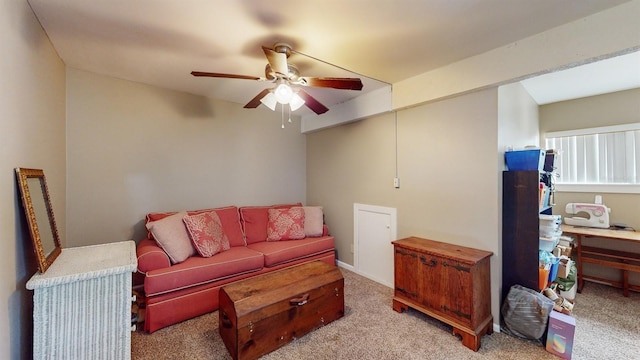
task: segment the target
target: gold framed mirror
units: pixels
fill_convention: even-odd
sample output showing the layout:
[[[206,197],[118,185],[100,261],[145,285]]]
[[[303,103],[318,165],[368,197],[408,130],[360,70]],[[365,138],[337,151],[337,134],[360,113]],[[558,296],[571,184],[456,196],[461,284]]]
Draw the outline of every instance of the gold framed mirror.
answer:
[[[15,168],[16,173],[23,206],[29,227],[35,254],[37,258],[40,272],[44,273],[62,251],[59,238],[45,176],[43,170],[39,169]]]

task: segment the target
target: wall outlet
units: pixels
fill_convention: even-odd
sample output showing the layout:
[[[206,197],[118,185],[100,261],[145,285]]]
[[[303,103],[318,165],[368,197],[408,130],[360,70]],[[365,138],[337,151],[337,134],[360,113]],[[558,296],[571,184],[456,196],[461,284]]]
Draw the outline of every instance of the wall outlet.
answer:
[[[395,179],[394,177],[393,183],[395,188],[399,188],[400,186],[400,181],[398,177],[396,177]]]

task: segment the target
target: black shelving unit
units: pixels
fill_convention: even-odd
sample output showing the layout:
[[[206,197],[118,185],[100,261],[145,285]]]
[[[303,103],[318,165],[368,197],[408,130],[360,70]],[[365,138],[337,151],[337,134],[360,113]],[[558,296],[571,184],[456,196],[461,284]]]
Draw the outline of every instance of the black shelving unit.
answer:
[[[539,193],[540,175],[538,171],[503,171],[503,178],[502,259],[502,293],[501,302],[505,299],[511,287],[517,284],[537,291],[538,285],[539,215],[541,211],[539,204]],[[550,213],[550,208],[543,211]]]

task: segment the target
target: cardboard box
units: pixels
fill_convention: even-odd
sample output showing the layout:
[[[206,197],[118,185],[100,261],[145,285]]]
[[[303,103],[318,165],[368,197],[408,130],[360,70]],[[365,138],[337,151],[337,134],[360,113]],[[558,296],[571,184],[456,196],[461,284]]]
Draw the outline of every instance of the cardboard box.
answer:
[[[559,243],[554,249],[553,252],[554,256],[558,257],[563,256],[570,257],[572,252],[572,248],[569,246],[564,246]]]
[[[564,235],[560,237],[559,244],[560,245],[564,247],[573,247],[574,241],[575,240],[571,237]]]
[[[558,267],[557,277],[563,278],[567,278],[569,275],[572,263],[572,259],[560,259]]]
[[[555,355],[564,359],[571,359],[574,339],[575,327],[576,323],[573,317],[556,311],[552,311],[549,317],[548,333],[547,337],[546,348],[547,351]]]

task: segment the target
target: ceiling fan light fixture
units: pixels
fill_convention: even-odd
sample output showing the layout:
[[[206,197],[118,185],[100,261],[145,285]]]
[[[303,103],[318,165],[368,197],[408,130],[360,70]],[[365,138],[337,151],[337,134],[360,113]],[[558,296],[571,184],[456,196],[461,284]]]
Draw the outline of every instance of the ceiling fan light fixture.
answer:
[[[288,104],[291,100],[293,97],[294,93],[291,87],[284,83],[280,83],[276,88],[274,92],[275,97],[277,101],[278,102],[282,104]]]
[[[273,111],[275,111],[275,108],[277,103],[276,96],[271,92],[268,93],[268,94],[263,97],[260,101],[260,102],[269,108]]]
[[[265,88],[243,106],[248,109],[256,108],[262,104],[274,111],[278,103],[283,105],[288,104],[292,112],[304,105],[319,116],[330,110],[308,93],[303,90],[304,87],[309,87],[360,91],[364,87],[360,78],[314,77],[301,77],[299,70],[294,64],[288,63],[289,56],[294,52],[287,43],[276,43],[272,48],[261,46],[268,63],[265,67],[265,77],[259,77],[243,75],[196,71],[190,72],[193,76],[204,77],[266,81],[273,83],[275,87]],[[299,54],[335,67],[337,66],[301,53],[295,52]]]
[[[305,102],[297,93],[293,93],[291,100],[289,103],[289,105],[291,109],[291,111],[294,111],[298,109],[303,105],[305,104]]]

